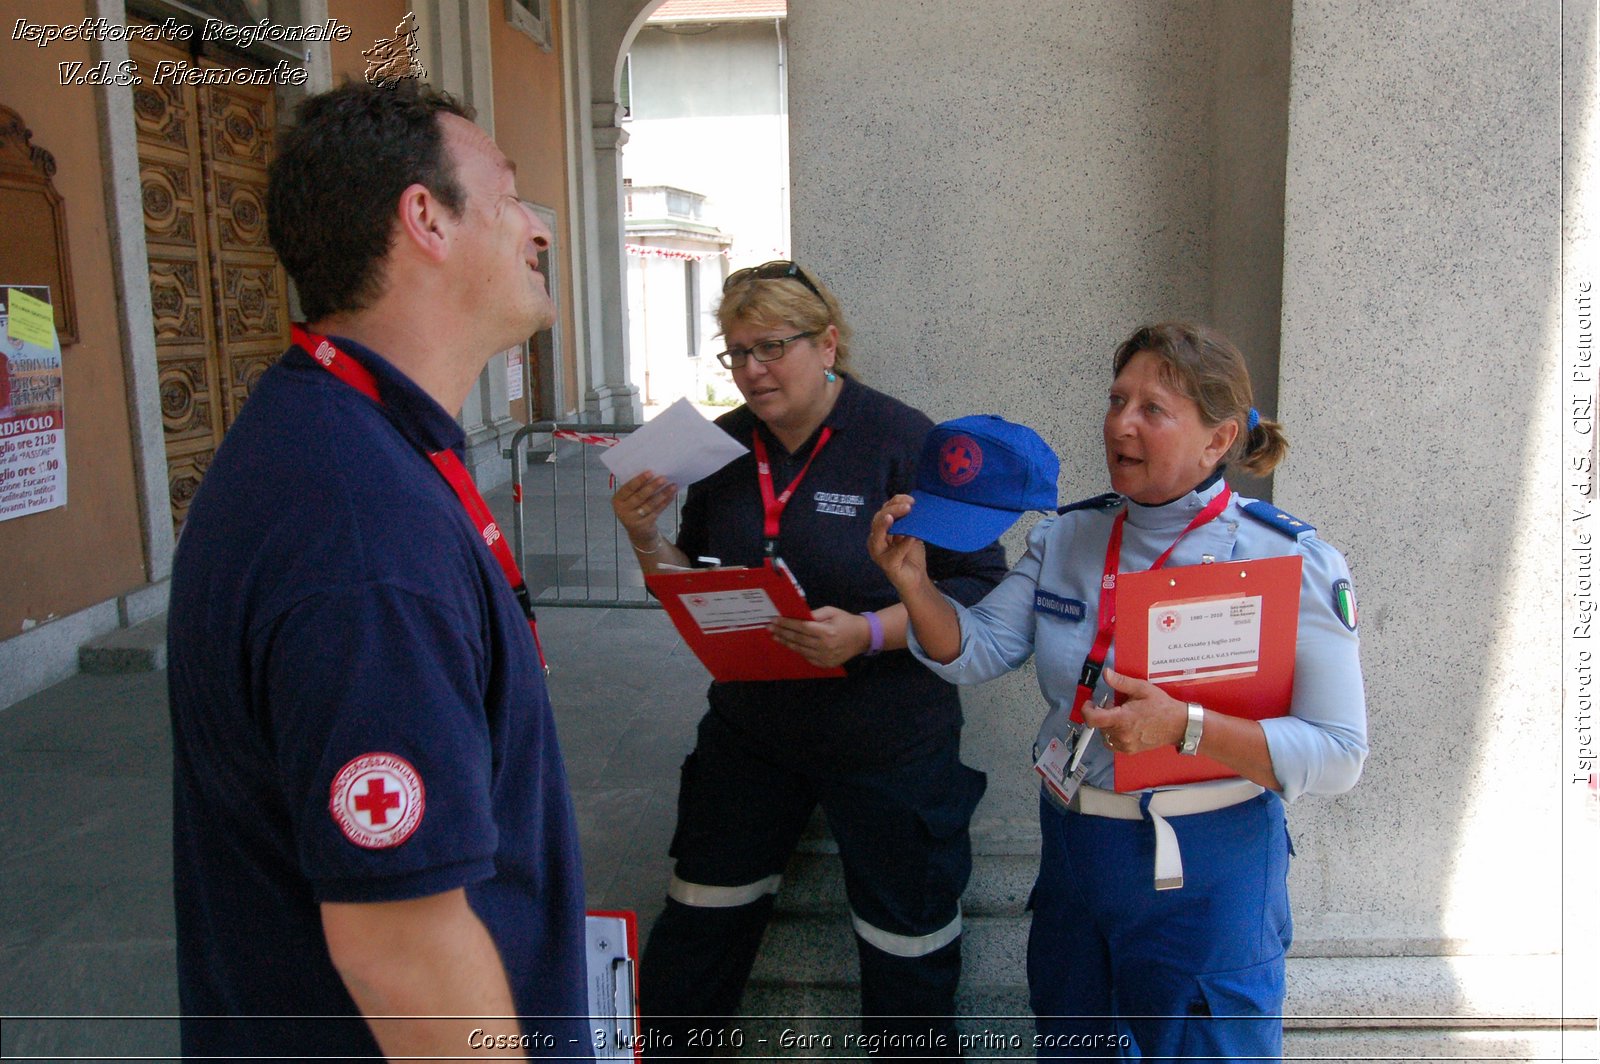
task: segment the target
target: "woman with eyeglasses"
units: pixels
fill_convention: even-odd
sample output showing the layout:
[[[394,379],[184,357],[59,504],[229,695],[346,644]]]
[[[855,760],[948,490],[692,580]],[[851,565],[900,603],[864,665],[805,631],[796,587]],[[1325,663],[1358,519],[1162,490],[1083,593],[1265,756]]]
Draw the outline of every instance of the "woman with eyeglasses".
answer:
[[[650,936],[640,966],[642,1010],[664,1054],[704,1056],[727,1038],[789,858],[816,805],[821,805],[838,846],[860,957],[863,1027],[887,1051],[926,1055],[955,1052],[954,997],[960,971],[960,898],[971,869],[968,822],[984,790],[985,776],[959,762],[961,715],[956,689],[915,661],[905,649],[906,616],[893,588],[865,550],[872,516],[888,498],[912,489],[922,440],[933,424],[924,414],[859,382],[849,371],[849,329],[831,292],[799,265],[781,260],[730,274],[717,313],[728,348],[720,355],[746,402],[716,423],[753,452],[689,488],[677,543],[666,542],[656,526],[679,487],[647,472],[620,486],[612,503],[644,572],[712,556],[725,565],[750,566],[781,559],[802,586],[815,620],[775,622],[772,638],[819,666],[844,666],[844,678],[712,684],[696,747],[683,766],[667,905]],[[958,601],[976,603],[1005,572],[998,543],[972,553],[929,550],[929,576]]]
[[[1281,426],[1256,412],[1245,362],[1229,340],[1202,326],[1173,322],[1139,328],[1115,350],[1102,439],[1112,492],[1065,507],[1030,530],[1027,552],[995,591],[971,609],[943,598],[922,573],[922,544],[892,531],[913,500],[891,500],[874,520],[872,550],[909,606],[915,651],[940,674],[965,683],[982,683],[1033,660],[1049,708],[1033,750],[1040,772],[1041,861],[1033,892],[1027,967],[1040,1056],[1175,1060],[1276,1059],[1281,1056],[1286,954],[1292,931],[1287,885],[1290,851],[1283,804],[1305,794],[1341,794],[1357,782],[1368,748],[1354,596],[1345,559],[1308,525],[1265,502],[1239,497],[1223,479],[1226,464],[1265,476],[1289,447]],[[1245,568],[1228,562],[1286,557],[1299,558],[1298,612],[1291,693],[1259,721],[1173,698],[1160,687],[1113,669],[1115,623],[1139,619],[1118,615],[1120,574],[1216,563],[1219,578]],[[1237,636],[1251,600],[1240,597],[1221,628],[1171,611],[1144,624],[1183,628],[1189,640]],[[1113,787],[1143,765],[1126,794]]]

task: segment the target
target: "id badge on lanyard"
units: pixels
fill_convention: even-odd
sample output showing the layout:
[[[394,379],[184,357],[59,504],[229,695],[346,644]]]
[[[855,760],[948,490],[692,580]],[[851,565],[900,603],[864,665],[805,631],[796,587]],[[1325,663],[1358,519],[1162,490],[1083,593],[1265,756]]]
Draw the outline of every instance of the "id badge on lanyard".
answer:
[[[824,427],[810,455],[799,472],[781,494],[776,494],[767,449],[758,428],[753,434],[752,447],[756,458],[758,481],[763,507],[763,525],[762,542],[764,563],[770,566],[775,561],[782,513],[812,464],[831,436],[831,427]]]
[[[1086,754],[1098,729],[1068,720],[1063,734],[1052,736],[1042,751],[1038,751],[1034,767],[1048,789],[1064,804],[1070,804],[1087,775]],[[1098,705],[1109,706],[1112,700],[1109,694]]]

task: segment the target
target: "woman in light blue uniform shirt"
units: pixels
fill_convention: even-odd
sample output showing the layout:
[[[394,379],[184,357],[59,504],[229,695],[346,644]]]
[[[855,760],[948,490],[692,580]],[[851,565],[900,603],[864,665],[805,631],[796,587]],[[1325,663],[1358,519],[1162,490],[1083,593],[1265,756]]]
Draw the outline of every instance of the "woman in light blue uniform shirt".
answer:
[[[985,683],[1036,656],[1038,681],[1049,706],[1034,754],[1058,737],[1070,748],[1081,734],[1069,718],[1076,704],[1087,727],[1079,788],[1069,804],[1041,787],[1042,864],[1033,893],[1027,968],[1041,1056],[1269,1058],[1281,1056],[1285,955],[1292,933],[1286,882],[1290,849],[1282,805],[1302,794],[1341,794],[1357,782],[1368,746],[1354,602],[1346,560],[1308,525],[1268,504],[1234,495],[1221,475],[1229,463],[1265,476],[1288,451],[1282,427],[1255,412],[1244,359],[1224,337],[1199,325],[1165,323],[1139,329],[1116,350],[1103,434],[1112,493],[1071,505],[1031,529],[1026,554],[996,589],[970,609],[943,597],[926,577],[922,542],[892,533],[892,522],[910,512],[909,496],[891,498],[875,518],[870,549],[909,609],[913,650],[941,676],[961,684]],[[1152,684],[1115,673],[1113,644],[1100,671],[1093,661],[1104,577],[1152,568],[1169,548],[1164,565],[1299,555],[1302,574],[1293,692],[1285,715],[1256,722],[1174,699]],[[1113,753],[1136,754],[1162,746],[1203,755],[1238,773],[1234,779],[1119,795],[1113,791]],[[1121,550],[1107,553],[1118,530]]]

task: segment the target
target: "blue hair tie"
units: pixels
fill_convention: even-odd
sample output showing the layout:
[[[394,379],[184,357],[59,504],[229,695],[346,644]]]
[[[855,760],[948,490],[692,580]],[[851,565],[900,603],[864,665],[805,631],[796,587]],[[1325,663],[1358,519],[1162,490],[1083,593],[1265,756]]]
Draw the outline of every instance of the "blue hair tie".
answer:
[[[1260,425],[1260,414],[1256,408],[1251,407],[1248,414],[1247,423],[1248,430],[1253,432]]]

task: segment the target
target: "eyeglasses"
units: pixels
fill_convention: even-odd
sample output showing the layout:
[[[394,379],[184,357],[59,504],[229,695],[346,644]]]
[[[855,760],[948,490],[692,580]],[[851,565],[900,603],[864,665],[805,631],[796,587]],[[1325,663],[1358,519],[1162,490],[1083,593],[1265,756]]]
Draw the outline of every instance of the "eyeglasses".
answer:
[[[826,301],[817,286],[795,262],[788,260],[772,260],[758,266],[743,268],[732,273],[726,279],[722,288],[725,293],[740,284],[752,279],[774,280],[792,278],[797,280],[826,305]]]
[[[725,367],[731,370],[742,368],[752,356],[758,363],[769,363],[782,358],[789,343],[816,335],[815,330],[795,334],[786,338],[765,340],[747,347],[731,347],[717,354],[718,361]]]

